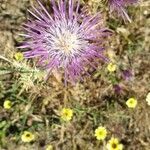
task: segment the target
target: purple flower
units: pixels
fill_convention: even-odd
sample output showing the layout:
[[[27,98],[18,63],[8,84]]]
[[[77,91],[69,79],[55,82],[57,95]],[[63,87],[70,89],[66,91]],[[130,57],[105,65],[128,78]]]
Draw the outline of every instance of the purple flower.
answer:
[[[122,72],[122,76],[124,80],[130,80],[133,75],[131,70],[123,70]]]
[[[38,8],[33,7],[33,12],[29,11],[33,18],[26,24],[24,26],[26,33],[22,34],[26,39],[22,46],[19,48],[25,48],[30,49],[24,53],[26,58],[31,58],[38,57],[38,64],[49,71],[49,74],[53,69],[58,70],[63,70],[65,75],[65,80],[68,79],[74,81],[81,75],[81,73],[85,72],[85,66],[89,65],[95,67],[98,58],[105,60],[107,59],[103,55],[103,38],[107,37],[111,32],[105,28],[100,27],[99,25],[101,17],[100,14],[95,14],[97,15],[92,16],[88,14],[87,15],[83,15],[82,11],[79,12],[80,7],[79,0],[75,4],[73,0],[65,1],[61,0],[57,3],[55,0],[51,0],[52,6],[52,11],[50,12],[45,8],[39,0],[37,0],[40,7]]]
[[[122,91],[122,87],[118,84],[116,84],[112,87],[114,88],[114,92],[117,94],[120,94]]]
[[[125,9],[126,6],[131,5],[137,3],[138,0],[109,0],[109,3],[111,11],[117,12],[119,16],[120,14],[122,16],[124,20],[129,20],[127,21],[131,22],[131,20],[127,13]]]

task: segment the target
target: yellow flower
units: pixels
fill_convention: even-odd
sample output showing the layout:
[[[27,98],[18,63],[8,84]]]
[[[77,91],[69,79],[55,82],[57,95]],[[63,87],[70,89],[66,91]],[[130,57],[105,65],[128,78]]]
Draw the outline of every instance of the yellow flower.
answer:
[[[70,121],[72,118],[73,114],[73,110],[69,108],[63,108],[61,112],[61,118],[65,121]]]
[[[108,71],[111,72],[112,72],[116,71],[117,67],[117,65],[112,63],[109,63],[107,67]]]
[[[148,105],[150,105],[150,91],[147,95],[146,100]]]
[[[24,58],[23,54],[20,52],[19,52],[14,55],[16,56],[14,56],[17,61],[22,61]]]
[[[123,145],[118,142],[120,141],[116,138],[112,137],[108,142],[107,145],[107,149],[110,150],[122,150],[123,149]]]
[[[5,109],[10,109],[12,106],[12,102],[9,100],[5,100],[3,106]]]
[[[105,127],[99,126],[101,127],[98,127],[95,131],[95,135],[97,140],[104,140],[105,139],[107,135],[107,131]]]
[[[130,108],[135,108],[137,104],[137,100],[134,98],[130,98],[126,101],[126,105]]]
[[[35,135],[28,131],[24,131],[21,137],[22,141],[25,142],[30,142],[35,140]]]
[[[53,146],[52,145],[48,145],[46,148],[46,150],[53,150]]]

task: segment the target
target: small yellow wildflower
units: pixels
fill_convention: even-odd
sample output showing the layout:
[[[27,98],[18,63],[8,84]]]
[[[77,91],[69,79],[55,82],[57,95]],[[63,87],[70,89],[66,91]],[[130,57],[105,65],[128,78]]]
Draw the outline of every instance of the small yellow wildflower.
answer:
[[[150,91],[147,95],[146,100],[148,105],[150,105]]]
[[[130,98],[126,101],[126,105],[130,108],[135,108],[137,104],[137,100],[134,98]]]
[[[10,109],[12,106],[12,102],[9,100],[5,100],[3,106],[5,109]]]
[[[109,63],[107,67],[108,71],[111,72],[112,72],[116,71],[117,67],[117,65],[112,63]]]
[[[17,52],[14,57],[16,57],[14,58],[18,61],[22,61],[24,58],[23,54],[21,52]]]
[[[73,110],[69,108],[63,108],[61,112],[61,118],[65,121],[70,121],[72,118],[73,114]]]
[[[112,137],[108,142],[107,145],[107,149],[110,150],[122,150],[123,149],[123,145],[118,142],[120,141],[116,138]]]
[[[98,127],[95,131],[95,135],[97,140],[104,140],[105,139],[107,135],[107,131],[105,127],[99,126],[101,127]]]
[[[53,146],[52,145],[48,145],[46,148],[46,150],[53,150]]]
[[[24,131],[21,137],[22,141],[25,142],[30,142],[35,140],[35,135],[28,131]]]

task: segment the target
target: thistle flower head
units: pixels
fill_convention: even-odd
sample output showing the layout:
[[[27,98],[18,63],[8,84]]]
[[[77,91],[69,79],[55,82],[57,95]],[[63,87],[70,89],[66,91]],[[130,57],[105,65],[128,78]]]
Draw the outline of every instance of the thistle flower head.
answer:
[[[74,81],[80,76],[82,72],[85,72],[85,66],[90,65],[94,67],[96,59],[99,58],[106,59],[102,54],[103,49],[102,44],[103,41],[102,38],[107,36],[110,34],[106,28],[100,28],[98,25],[100,21],[100,15],[98,14],[92,16],[88,14],[83,16],[83,13],[79,11],[80,6],[79,1],[68,0],[68,2],[64,0],[58,0],[58,4],[55,0],[51,0],[52,8],[53,12],[49,12],[42,4],[39,0],[37,0],[38,4],[39,4],[39,8],[35,8],[33,5],[33,12],[29,10],[30,14],[34,17],[28,21],[28,23],[24,25],[25,27],[26,33],[21,35],[26,36],[26,40],[20,48],[26,48],[30,50],[24,53],[26,58],[38,57],[38,64],[44,68],[49,70],[49,74],[53,69],[58,70],[64,69],[65,79],[73,80]]]
[[[127,21],[131,22],[131,20],[127,13],[125,9],[126,6],[131,5],[137,3],[138,0],[109,0],[109,3],[111,11],[115,11],[116,12],[121,16],[122,16],[124,20],[129,20]]]

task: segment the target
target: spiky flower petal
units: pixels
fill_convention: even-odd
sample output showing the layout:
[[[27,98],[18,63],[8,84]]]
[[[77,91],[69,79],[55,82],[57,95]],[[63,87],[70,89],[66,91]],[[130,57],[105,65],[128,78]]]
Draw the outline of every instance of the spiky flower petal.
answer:
[[[126,6],[135,4],[135,2],[136,4],[138,0],[108,0],[110,7],[111,11],[114,11],[118,13],[118,15],[121,15],[122,16],[124,20],[129,20],[127,21],[131,22],[131,20],[127,13],[125,9]]]
[[[74,81],[80,76],[82,72],[85,72],[85,66],[90,65],[94,67],[97,58],[101,58],[105,60],[105,58],[101,52],[105,49],[102,47],[103,43],[102,37],[106,37],[106,36],[110,35],[106,28],[100,28],[99,25],[101,17],[99,13],[93,16],[87,14],[85,17],[81,11],[79,12],[80,7],[79,0],[75,4],[75,1],[71,0],[67,1],[59,0],[58,3],[54,0],[51,0],[52,8],[53,11],[50,13],[42,4],[39,0],[37,0],[38,4],[39,4],[39,8],[35,8],[33,5],[33,12],[29,11],[34,18],[30,19],[28,23],[23,26],[25,26],[26,34],[21,34],[26,37],[26,40],[20,48],[26,48],[30,50],[24,53],[26,58],[31,58],[38,57],[38,64],[46,69],[48,69],[50,74],[53,69],[58,70],[63,69],[65,74],[65,79],[69,79]]]

